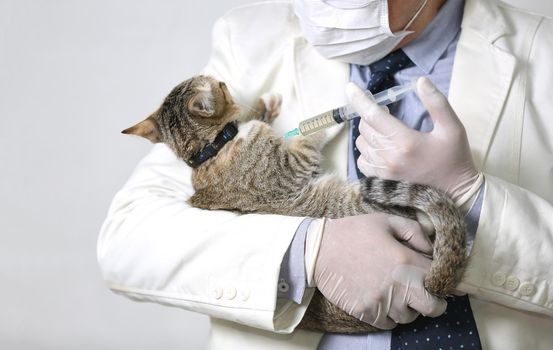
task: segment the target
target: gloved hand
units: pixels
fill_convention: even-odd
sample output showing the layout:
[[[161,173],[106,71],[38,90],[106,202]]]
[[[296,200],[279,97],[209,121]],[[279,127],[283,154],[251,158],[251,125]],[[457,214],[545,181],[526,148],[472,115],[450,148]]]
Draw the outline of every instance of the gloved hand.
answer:
[[[354,84],[350,83],[346,90],[351,105],[362,117],[360,124],[360,136],[355,142],[361,154],[357,164],[360,170],[367,176],[376,176],[389,179],[402,180],[430,185],[446,192],[456,201],[458,206],[464,204],[480,186],[482,177],[475,167],[464,127],[446,99],[427,78],[420,78],[417,83],[417,94],[433,119],[434,127],[430,133],[423,133],[409,128],[378,105]]]
[[[432,245],[417,222],[400,217],[381,213],[365,215],[332,220],[327,219],[322,235],[322,239],[314,269],[314,280],[317,287],[327,299],[349,314],[380,329],[390,329],[395,327],[397,323],[410,323],[420,314],[436,317],[446,310],[447,302],[428,293],[424,288],[424,278],[429,269],[431,261],[423,254],[432,254]]]

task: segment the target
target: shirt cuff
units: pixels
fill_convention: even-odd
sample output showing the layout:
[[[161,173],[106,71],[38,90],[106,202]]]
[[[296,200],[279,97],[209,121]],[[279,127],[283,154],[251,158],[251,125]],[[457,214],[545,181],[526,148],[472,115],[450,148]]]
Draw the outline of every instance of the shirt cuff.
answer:
[[[481,213],[482,209],[483,199],[485,186],[485,182],[483,182],[480,187],[475,197],[476,197],[472,203],[469,210],[465,216],[465,221],[467,230],[466,253],[468,257],[471,252],[475,238],[479,223]]]
[[[278,298],[288,299],[300,305],[305,291],[306,285],[305,260],[304,256],[305,246],[305,241],[308,228],[313,219],[305,218],[299,226],[291,243],[287,251],[284,256],[281,264],[277,294]]]

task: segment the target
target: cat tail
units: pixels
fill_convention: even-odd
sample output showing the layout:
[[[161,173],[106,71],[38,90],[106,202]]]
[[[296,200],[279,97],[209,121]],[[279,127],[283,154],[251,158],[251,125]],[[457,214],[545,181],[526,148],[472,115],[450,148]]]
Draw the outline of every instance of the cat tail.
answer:
[[[448,296],[460,280],[462,271],[466,261],[465,250],[466,230],[464,218],[448,195],[441,191],[426,185],[409,183],[409,182],[382,179],[375,177],[369,177],[361,181],[362,194],[365,202],[389,206],[396,206],[414,208],[422,212],[428,216],[435,229],[435,238],[432,264],[430,270],[425,279],[425,286],[428,291],[440,297]]]

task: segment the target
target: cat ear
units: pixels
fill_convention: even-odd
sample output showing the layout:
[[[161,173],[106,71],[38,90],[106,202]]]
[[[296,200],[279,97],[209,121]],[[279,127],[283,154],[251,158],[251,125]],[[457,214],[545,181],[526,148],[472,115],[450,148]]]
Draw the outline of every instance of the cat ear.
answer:
[[[149,140],[153,143],[161,142],[160,138],[160,134],[159,130],[158,125],[153,115],[135,125],[122,131],[123,134],[131,134],[143,137]]]
[[[209,117],[213,116],[214,112],[213,100],[212,96],[211,91],[199,91],[196,95],[191,98],[188,103],[188,108],[190,112],[196,115],[203,117]]]

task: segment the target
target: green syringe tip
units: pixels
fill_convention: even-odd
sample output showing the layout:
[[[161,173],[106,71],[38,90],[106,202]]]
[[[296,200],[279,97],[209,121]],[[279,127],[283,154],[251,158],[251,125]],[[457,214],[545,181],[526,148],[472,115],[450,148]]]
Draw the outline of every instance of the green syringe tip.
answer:
[[[297,128],[294,129],[288,132],[284,135],[284,139],[288,139],[294,137],[294,136],[298,136],[300,133],[299,129]]]

